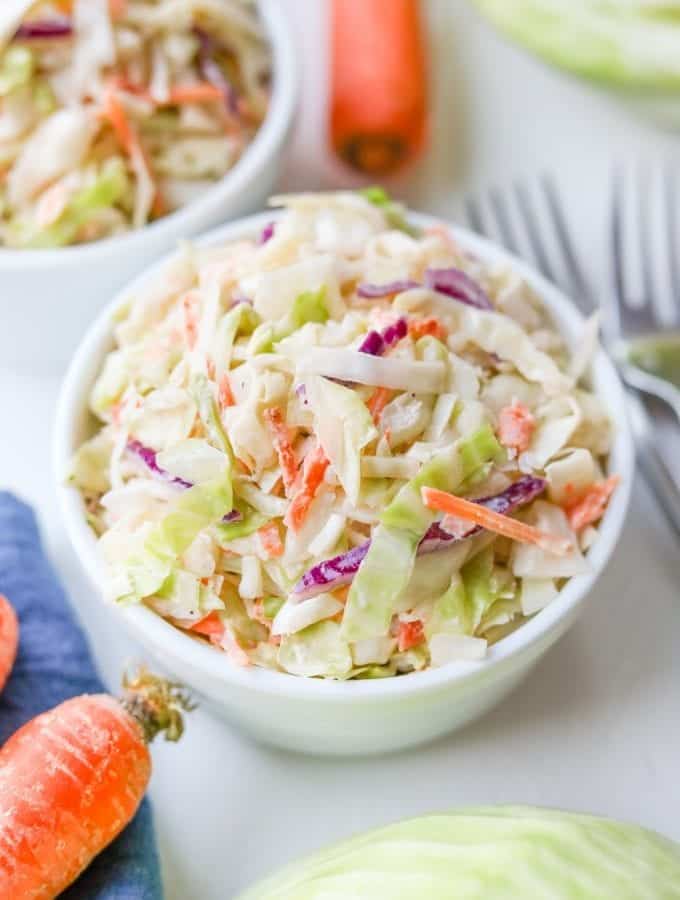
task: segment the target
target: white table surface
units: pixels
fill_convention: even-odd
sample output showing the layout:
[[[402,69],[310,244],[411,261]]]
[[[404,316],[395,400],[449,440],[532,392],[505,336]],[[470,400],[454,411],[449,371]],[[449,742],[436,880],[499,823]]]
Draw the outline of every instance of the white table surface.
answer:
[[[622,543],[580,621],[501,708],[459,733],[424,748],[380,759],[345,761],[306,758],[256,746],[200,710],[193,715],[181,744],[154,747],[155,769],[151,786],[168,900],[224,900],[275,867],[327,843],[398,818],[465,804],[516,803],[553,805],[637,821],[680,840],[678,758],[680,740],[680,620],[678,550],[644,485],[638,482]],[[592,274],[604,290],[606,178],[615,159],[677,154],[677,141],[638,122],[607,100],[548,70],[501,43],[460,0],[430,0],[436,116],[432,150],[420,170],[392,187],[415,207],[452,217],[465,190],[546,169],[557,173]],[[120,632],[115,616],[89,597],[63,533],[56,508],[49,459],[51,421],[60,378],[1,372],[0,388],[3,434],[0,444],[0,482],[36,505],[51,553],[85,623],[106,681],[115,690],[123,664],[136,658],[136,647]],[[283,0],[291,10],[303,58],[304,108],[282,183],[285,189],[329,187],[350,183],[326,156],[323,147],[323,0]]]

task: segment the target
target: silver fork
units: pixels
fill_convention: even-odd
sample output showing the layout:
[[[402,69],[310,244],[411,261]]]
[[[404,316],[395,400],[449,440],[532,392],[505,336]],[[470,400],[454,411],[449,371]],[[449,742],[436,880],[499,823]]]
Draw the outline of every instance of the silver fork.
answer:
[[[569,230],[555,183],[550,176],[544,175],[539,178],[533,192],[526,183],[516,182],[508,193],[492,187],[489,191],[486,204],[471,195],[465,199],[465,211],[470,226],[480,234],[498,239],[512,252],[521,255],[521,235],[515,223],[520,222],[532,261],[544,275],[564,289],[582,313],[589,316],[600,306],[580,264]],[[680,536],[680,488],[654,440],[651,405],[641,400],[637,392],[628,390],[628,399],[640,467],[670,523]],[[608,323],[604,335],[613,342],[621,333]],[[605,311],[608,322],[614,304],[610,303]],[[622,363],[618,352],[614,357],[620,372]],[[548,232],[553,236],[550,242],[544,240]],[[658,417],[658,410],[654,410],[654,419]],[[550,252],[549,243],[556,252]]]
[[[662,320],[657,300],[663,289],[658,283],[653,263],[654,257],[651,239],[650,186],[641,180],[636,189],[635,216],[628,216],[628,230],[624,211],[627,180],[621,170],[614,175],[610,230],[611,252],[614,270],[614,287],[603,323],[610,351],[617,361],[621,375],[629,385],[666,403],[680,420],[680,333],[668,325],[677,327],[678,308],[672,310],[672,321],[666,323]],[[680,273],[677,262],[678,234],[675,204],[675,185],[671,170],[667,168],[663,174],[663,203],[662,212],[664,245],[661,254],[668,268],[668,286],[675,301],[680,300]],[[625,239],[627,229],[636,246],[641,273],[642,289],[635,298],[635,288],[630,286]],[[677,360],[676,385],[663,368],[662,360],[671,356]]]

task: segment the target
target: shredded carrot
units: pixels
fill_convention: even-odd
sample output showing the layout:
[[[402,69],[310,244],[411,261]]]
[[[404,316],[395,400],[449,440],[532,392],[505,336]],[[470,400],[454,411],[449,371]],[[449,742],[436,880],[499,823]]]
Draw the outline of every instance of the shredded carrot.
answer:
[[[568,554],[573,548],[570,541],[547,534],[534,527],[505,515],[494,512],[478,504],[443,491],[423,486],[421,493],[424,504],[430,509],[439,511],[474,523],[490,531],[521,542],[535,544],[545,551],[561,556]]]
[[[110,16],[113,21],[119,21],[124,18],[127,13],[127,0],[109,0],[109,12]]]
[[[219,644],[226,653],[232,663],[240,667],[247,667],[251,665],[250,658],[237,641],[232,628],[226,626],[222,638]]]
[[[219,102],[223,101],[222,91],[214,85],[208,82],[199,82],[188,85],[179,85],[170,89],[165,100],[157,100],[144,85],[133,82],[123,77],[117,77],[112,80],[112,84],[119,90],[132,95],[148,103],[160,108],[167,106],[176,106],[194,103]]]
[[[458,253],[459,249],[448,227],[445,224],[441,223],[429,227],[425,229],[425,234],[440,237],[447,247],[449,249],[454,253]]]
[[[425,637],[424,632],[423,623],[419,620],[411,621],[400,621],[398,629],[398,648],[399,652],[403,652],[421,644]]]
[[[140,148],[138,136],[128,118],[124,107],[114,89],[110,89],[105,92],[103,114],[111,124],[118,140],[123,149],[130,156]]]
[[[232,390],[228,374],[225,372],[222,376],[219,383],[219,404],[221,409],[225,409],[232,406],[237,405]]]
[[[216,101],[223,102],[223,95],[221,90],[214,85],[208,82],[200,82],[190,85],[180,86],[176,86],[169,91],[167,105],[181,105],[186,104],[212,102]]]
[[[599,520],[605,511],[608,501],[620,481],[620,475],[612,475],[604,481],[592,485],[584,496],[575,503],[565,507],[565,512],[573,531],[579,531],[585,527]]]
[[[184,317],[184,329],[187,345],[191,350],[195,346],[198,335],[198,320],[196,308],[198,299],[197,294],[190,292],[183,297],[182,302]]]
[[[525,452],[529,448],[536,425],[535,418],[524,404],[515,403],[500,410],[497,433],[500,443],[504,446],[515,450],[519,453]]]
[[[125,108],[116,92],[115,87],[110,86],[104,94],[104,103],[101,113],[102,118],[110,122],[119,143],[123,149],[133,162],[136,160],[145,167],[153,182],[155,191],[152,209],[155,216],[162,216],[167,210],[167,205],[162,195],[157,182],[153,177],[153,172],[146,153],[133,123],[129,120]]]
[[[234,664],[243,667],[250,665],[250,659],[247,654],[238,643],[232,629],[222,621],[217,611],[213,611],[209,615],[192,625],[190,630],[194,632],[208,637],[212,643],[222,648]]]
[[[258,534],[263,550],[269,557],[273,558],[283,556],[284,548],[280,535],[278,527],[275,522],[272,521],[258,529]]]
[[[446,341],[447,335],[446,329],[442,323],[434,317],[412,321],[409,321],[409,335],[415,340],[426,335],[430,335],[435,337],[441,341]]]
[[[289,430],[285,423],[282,411],[277,407],[272,407],[264,410],[264,417],[272,436],[273,443],[283,475],[283,480],[286,496],[290,496],[296,482],[298,473],[295,455],[290,439]]]
[[[369,398],[366,404],[375,424],[377,425],[387,404],[391,401],[395,393],[394,389],[383,387],[378,387]]]
[[[294,531],[299,531],[306,517],[317,490],[322,483],[329,461],[320,445],[310,451],[305,458],[303,466],[302,484],[293,497],[284,520],[285,524]]]
[[[190,630],[194,632],[205,636],[213,640],[221,640],[225,629],[224,625],[217,611],[213,611],[202,619],[192,624]]]
[[[335,599],[344,604],[346,603],[348,596],[350,591],[351,585],[347,585],[333,591],[333,595]]]

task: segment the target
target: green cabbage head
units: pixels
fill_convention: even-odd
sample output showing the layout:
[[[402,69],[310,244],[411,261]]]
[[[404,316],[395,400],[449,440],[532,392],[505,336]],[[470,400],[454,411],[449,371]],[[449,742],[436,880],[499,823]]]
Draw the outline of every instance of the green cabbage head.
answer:
[[[375,830],[325,850],[284,869],[243,895],[240,900],[439,900],[638,900],[677,900],[680,896],[680,846],[646,829],[599,818],[543,809],[499,807],[472,809],[417,818]]]

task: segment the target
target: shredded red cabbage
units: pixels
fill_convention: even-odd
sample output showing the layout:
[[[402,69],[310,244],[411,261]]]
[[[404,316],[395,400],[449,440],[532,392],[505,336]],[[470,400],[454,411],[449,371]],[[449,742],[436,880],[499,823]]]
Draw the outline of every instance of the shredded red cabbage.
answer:
[[[267,224],[262,231],[259,237],[257,242],[260,246],[265,244],[274,236],[276,223],[273,221]]]
[[[322,562],[313,567],[303,575],[293,588],[292,592],[297,600],[303,600],[322,592],[332,590],[351,582],[367,553],[370,546],[370,539],[347,552]],[[546,483],[544,479],[531,476],[523,476],[505,490],[494,496],[476,499],[474,502],[498,513],[505,514],[531,502],[545,490]],[[418,556],[444,549],[461,540],[469,538],[479,533],[484,529],[480,526],[473,526],[463,534],[454,535],[444,529],[440,522],[435,522],[429,528],[419,544]]]
[[[382,337],[386,345],[390,346],[407,336],[408,330],[408,325],[406,319],[402,317],[397,320],[392,324],[386,327],[382,333]]]
[[[408,327],[406,319],[402,317],[387,327],[381,332],[370,330],[359,347],[357,351],[376,356],[381,356],[387,348],[405,337],[408,332]]]
[[[151,448],[147,447],[137,440],[133,439],[128,441],[127,449],[142,460],[150,471],[159,476],[164,480],[184,488],[189,488],[194,487],[192,483],[173,476],[168,472],[160,467],[157,462],[157,453]]]
[[[414,288],[420,287],[420,284],[416,281],[404,279],[383,284],[376,284],[364,282],[359,284],[356,289],[357,294],[362,297],[371,299],[380,298],[405,291]]]
[[[460,269],[452,268],[442,268],[434,269],[430,268],[425,271],[425,286],[429,288],[473,307],[484,310],[489,310],[493,309],[491,302],[485,291],[476,282]]]
[[[306,572],[295,585],[292,592],[297,600],[302,600],[320,593],[324,590],[332,590],[351,582],[368,551],[370,544],[370,539],[363,543],[342,554],[318,564]]]
[[[451,268],[426,269],[424,279],[424,286],[478,309],[491,310],[493,307],[489,298],[484,290],[461,269]],[[411,289],[423,286],[418,282],[411,280],[402,280],[384,284],[360,283],[356,289],[359,296],[366,298],[380,298]]]
[[[25,40],[59,38],[68,37],[73,34],[73,26],[71,20],[65,17],[50,19],[29,21],[21,24],[15,34],[14,38],[20,40]]]
[[[379,356],[384,352],[385,346],[384,341],[381,334],[374,330],[370,330],[362,342],[358,349],[361,352],[370,355]]]
[[[215,59],[215,54],[219,48],[212,36],[201,28],[196,27],[192,30],[199,41],[199,49],[198,60],[200,71],[205,78],[222,92],[227,111],[236,117],[240,117],[239,97],[237,92]]]
[[[127,448],[130,452],[139,457],[145,464],[149,470],[164,480],[183,488],[187,489],[193,487],[193,483],[172,475],[157,464],[157,452],[144,445],[138,440],[133,439],[128,441]],[[240,522],[243,518],[243,514],[236,507],[223,517],[222,522],[227,523]]]

